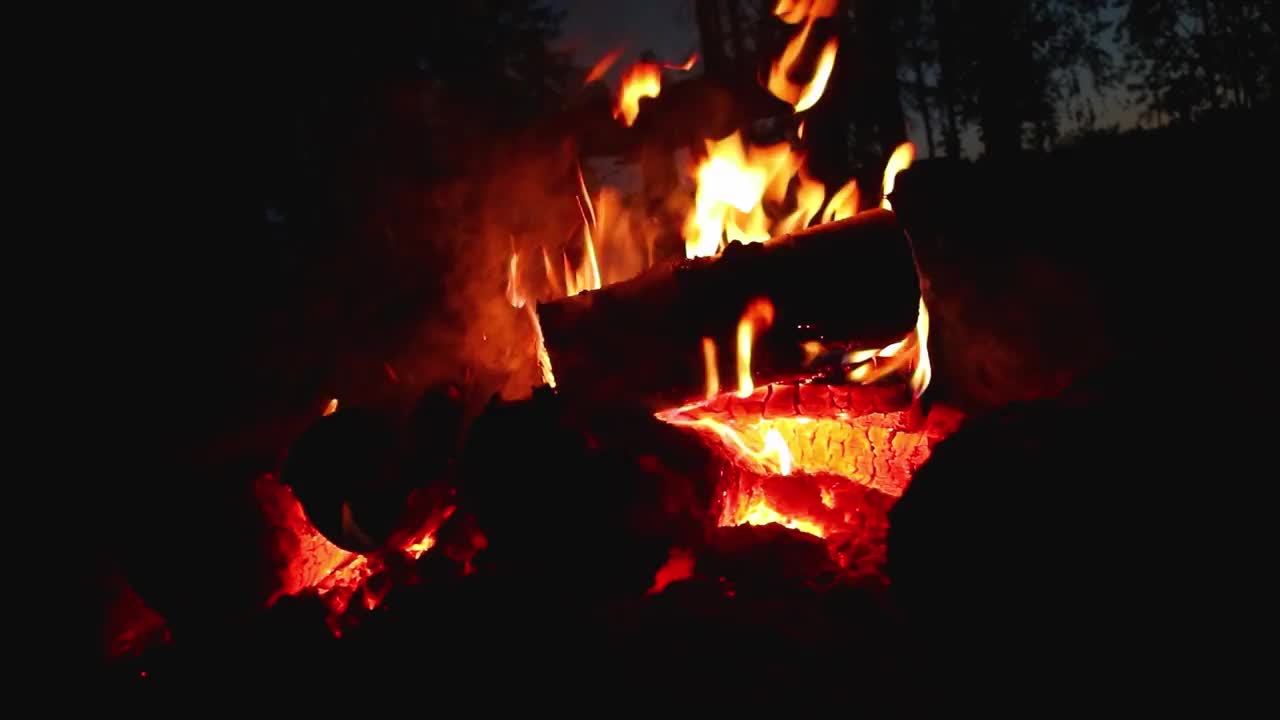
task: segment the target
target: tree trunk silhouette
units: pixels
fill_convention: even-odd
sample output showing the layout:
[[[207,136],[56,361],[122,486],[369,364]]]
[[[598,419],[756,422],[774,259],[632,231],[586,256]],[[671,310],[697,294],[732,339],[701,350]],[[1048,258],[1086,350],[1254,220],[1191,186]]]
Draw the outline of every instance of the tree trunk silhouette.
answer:
[[[935,23],[939,52],[938,60],[939,72],[939,96],[944,123],[943,134],[945,152],[948,157],[959,158],[962,153],[960,137],[960,128],[961,122],[958,99],[957,80],[959,75],[958,58],[956,50],[956,38],[955,9],[948,0],[937,0],[935,4]]]
[[[1018,102],[1025,88],[1021,74],[1029,69],[1032,59],[1029,45],[1021,39],[1023,10],[1018,7],[1019,3],[1001,0],[987,2],[972,20],[979,23],[976,30],[980,43],[977,56],[977,98],[979,121],[986,153],[991,158],[1006,158],[1020,152],[1022,119]]]
[[[924,77],[924,65],[919,53],[916,51],[914,64],[915,76],[915,89],[917,97],[917,104],[920,110],[926,138],[928,157],[934,157],[936,153],[933,124],[931,116],[929,90]]]

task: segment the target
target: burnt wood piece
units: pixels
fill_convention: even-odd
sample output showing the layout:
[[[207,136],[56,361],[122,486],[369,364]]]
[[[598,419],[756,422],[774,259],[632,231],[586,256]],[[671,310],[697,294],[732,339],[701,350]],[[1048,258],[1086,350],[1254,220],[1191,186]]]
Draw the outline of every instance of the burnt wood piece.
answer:
[[[773,325],[757,335],[752,354],[752,373],[755,385],[813,375],[821,369],[810,365],[801,345],[811,339],[861,348],[880,347],[902,339],[916,324],[919,290],[911,249],[893,213],[876,209],[839,222],[829,223],[760,244],[731,244],[720,256],[660,264],[629,281],[538,306],[538,313],[559,390],[567,399],[665,409],[700,398],[706,390],[702,338],[711,337],[715,341],[721,390],[736,390],[736,331],[745,308],[756,298],[769,298],[775,310]]]

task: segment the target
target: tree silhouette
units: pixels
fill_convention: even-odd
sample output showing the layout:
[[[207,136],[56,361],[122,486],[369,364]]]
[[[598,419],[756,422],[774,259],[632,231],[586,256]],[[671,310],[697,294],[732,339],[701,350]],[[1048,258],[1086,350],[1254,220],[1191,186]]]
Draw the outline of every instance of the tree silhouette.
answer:
[[[987,155],[997,157],[1013,155],[1026,146],[1046,147],[1059,135],[1060,117],[1068,103],[1086,93],[1085,75],[1090,76],[1094,89],[1109,86],[1114,80],[1110,58],[1102,46],[1107,0],[993,0],[981,3],[962,3],[957,0],[915,0],[897,5],[902,36],[902,72],[909,78],[913,105],[923,119],[928,143],[933,144],[933,117],[939,118],[945,151],[953,157],[961,153],[961,136],[969,126],[977,124]]]
[[[1128,42],[1127,65],[1134,78],[1130,85],[1150,120],[1190,121],[1205,112],[1229,108],[1251,109],[1274,98],[1278,56],[1276,3],[1263,0],[1134,0],[1124,3],[1123,19],[1117,29],[1120,37]]]

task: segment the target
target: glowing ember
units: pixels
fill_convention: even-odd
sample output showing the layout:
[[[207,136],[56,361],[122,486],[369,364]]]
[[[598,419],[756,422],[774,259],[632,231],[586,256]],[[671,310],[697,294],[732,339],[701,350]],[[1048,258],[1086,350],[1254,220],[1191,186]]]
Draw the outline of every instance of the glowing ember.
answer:
[[[893,192],[897,174],[911,166],[915,156],[915,147],[910,141],[901,144],[895,149],[886,165],[883,178],[881,207],[885,209],[893,209],[888,196]]]
[[[673,548],[670,553],[669,560],[655,573],[654,585],[648,590],[647,594],[651,595],[659,593],[672,583],[692,577],[695,565],[695,559],[691,551],[679,548]]]
[[[289,488],[271,475],[263,475],[255,484],[255,494],[267,522],[274,530],[279,541],[275,549],[280,585],[279,591],[270,600],[271,604],[281,596],[315,591],[330,610],[329,624],[336,634],[340,632],[340,620],[356,596],[361,595],[365,609],[375,609],[383,596],[367,586],[368,579],[386,569],[380,554],[359,554],[339,548],[324,537],[308,520],[302,507]],[[427,518],[418,531],[395,538],[394,545],[410,558],[417,559],[435,544],[435,531],[454,510],[450,507]]]
[[[757,333],[771,325],[774,318],[774,307],[767,298],[760,298],[751,302],[744,312],[738,326],[737,341],[738,397],[748,397],[754,389],[751,373],[751,356],[754,339]]]
[[[834,557],[848,568],[852,562],[860,569],[876,571],[883,552],[883,533],[887,527],[885,513],[909,483],[914,472],[930,456],[932,431],[911,405],[902,385],[874,387],[775,384],[759,388],[746,399],[724,394],[710,401],[658,413],[657,418],[703,435],[711,446],[720,449],[730,466],[721,474],[719,524],[723,526],[776,524],[827,539]]]
[[[330,399],[326,406],[322,412],[322,416],[329,416],[336,412],[339,406],[339,401],[337,397]]]
[[[825,528],[811,521],[783,516],[770,506],[765,499],[756,499],[743,511],[737,513],[731,522],[722,523],[722,525],[766,525],[774,523],[820,537],[825,538],[827,534]]]

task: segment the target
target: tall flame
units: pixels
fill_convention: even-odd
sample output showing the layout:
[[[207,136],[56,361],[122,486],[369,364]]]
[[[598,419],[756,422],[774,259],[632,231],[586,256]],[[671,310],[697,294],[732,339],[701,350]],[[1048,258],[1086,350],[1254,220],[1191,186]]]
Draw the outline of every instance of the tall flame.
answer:
[[[750,396],[754,389],[751,373],[751,359],[753,342],[757,333],[771,325],[774,318],[774,305],[766,298],[758,298],[749,303],[740,320],[737,332],[738,397],[743,398]]]
[[[859,191],[856,180],[850,180],[832,195],[831,199],[823,213],[822,222],[829,222],[843,219],[857,214],[859,210]]]
[[[508,274],[506,290],[506,297],[509,303],[515,308],[522,308],[527,303],[520,286],[519,275],[519,254],[513,251],[511,254],[508,265]]]
[[[718,372],[716,344],[713,339],[705,336],[702,340],[702,347],[705,371],[705,396],[709,400],[718,395],[720,387]]]
[[[932,372],[928,349],[929,321],[929,315],[922,295],[920,299],[916,329],[917,356],[915,366],[910,381],[914,398],[918,399],[928,387],[931,381]]]
[[[651,98],[659,96],[661,89],[661,67],[655,63],[647,62],[637,62],[626,71],[621,80],[614,112],[614,117],[622,120],[624,125],[628,127],[633,126],[639,111],[639,100],[645,97]]]
[[[838,48],[838,40],[834,37],[828,40],[820,53],[812,78],[802,86],[791,79],[817,19],[830,16],[835,12],[836,0],[780,0],[775,7],[774,14],[788,24],[804,23],[802,29],[788,42],[779,58],[771,66],[766,88],[778,98],[792,105],[798,114],[810,108],[821,98],[833,68]]]
[[[892,206],[889,196],[893,191],[898,173],[910,167],[914,161],[915,153],[915,146],[909,142],[904,142],[895,149],[885,167],[882,188],[882,208],[892,210]]]
[[[800,113],[812,107],[821,98],[834,67],[838,46],[838,40],[833,36],[824,46],[819,57],[813,78],[802,90],[798,99],[795,104],[795,112]]]

